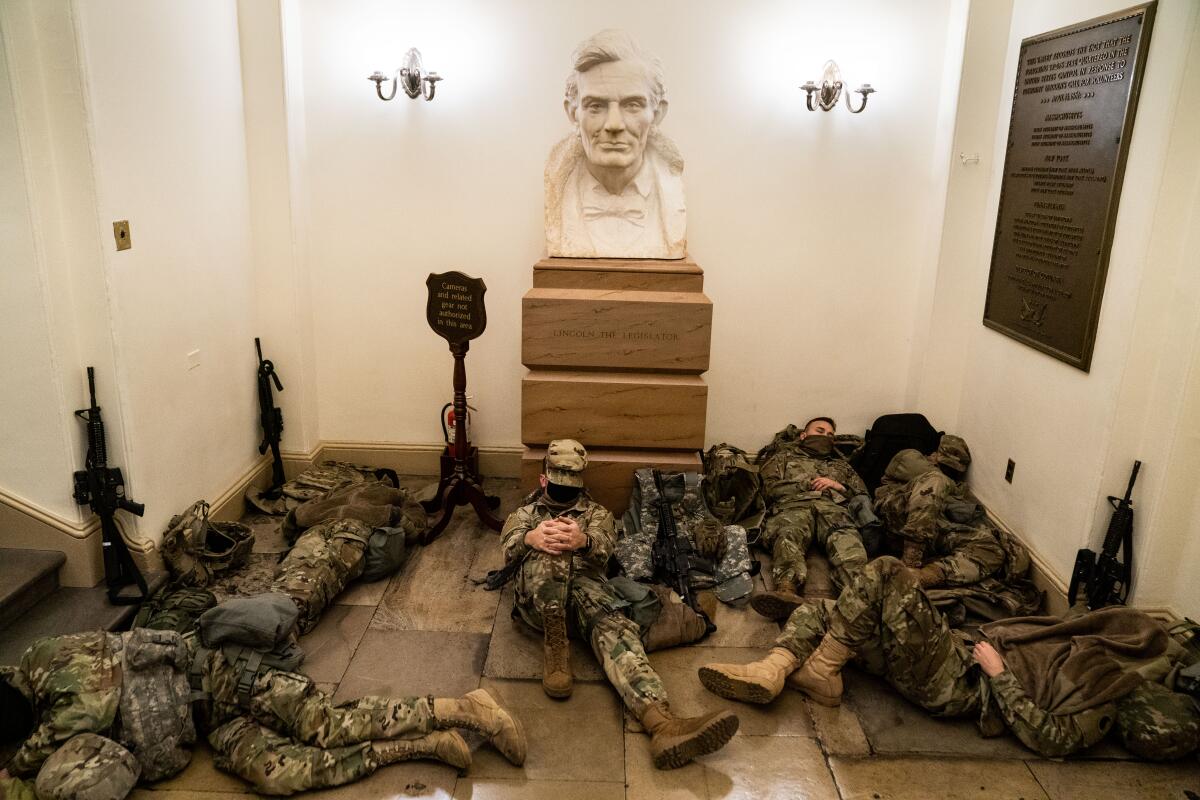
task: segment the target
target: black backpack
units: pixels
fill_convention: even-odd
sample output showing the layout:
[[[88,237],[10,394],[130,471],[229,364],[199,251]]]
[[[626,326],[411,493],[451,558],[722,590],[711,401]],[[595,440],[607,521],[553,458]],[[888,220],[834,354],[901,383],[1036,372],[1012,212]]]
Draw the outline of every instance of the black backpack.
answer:
[[[865,435],[864,444],[851,460],[852,465],[861,477],[872,495],[881,482],[887,466],[895,455],[905,449],[915,449],[928,456],[937,449],[943,432],[936,430],[922,414],[916,413],[887,414],[876,419]]]

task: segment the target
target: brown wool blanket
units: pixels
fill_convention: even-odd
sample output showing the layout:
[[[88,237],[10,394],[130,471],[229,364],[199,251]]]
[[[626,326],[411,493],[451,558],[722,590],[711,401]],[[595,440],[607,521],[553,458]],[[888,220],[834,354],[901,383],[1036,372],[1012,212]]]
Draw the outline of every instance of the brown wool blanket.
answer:
[[[284,524],[284,531],[293,537],[301,531],[327,520],[352,519],[360,521],[371,528],[403,526],[412,533],[422,532],[427,525],[425,512],[406,490],[394,488],[384,482],[368,481],[334,489],[325,495],[301,504],[289,513]]]
[[[1121,698],[1136,687],[1144,678],[1137,670],[1153,661],[1164,658],[1176,647],[1163,627],[1144,613],[1120,605],[1087,613],[1071,619],[1051,617],[1018,617],[986,624],[980,629],[1005,660],[1006,666],[1038,707],[1056,715],[1072,714]]]

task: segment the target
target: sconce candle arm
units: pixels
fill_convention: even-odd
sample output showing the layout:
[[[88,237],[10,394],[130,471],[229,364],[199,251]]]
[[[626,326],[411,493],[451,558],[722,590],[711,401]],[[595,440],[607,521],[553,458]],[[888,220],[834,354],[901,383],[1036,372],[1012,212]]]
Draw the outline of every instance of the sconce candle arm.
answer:
[[[858,109],[854,108],[851,102],[850,93],[847,93],[845,98],[847,107],[850,112],[855,114],[860,113],[865,109],[868,99],[868,95],[877,91],[869,84],[864,84],[852,92],[862,95],[862,101]]]
[[[381,86],[387,79],[382,72],[376,71],[367,78],[376,83],[377,96],[384,101],[390,101],[396,96],[398,88],[402,87],[406,95],[412,99],[421,97],[430,102],[436,94],[436,83],[442,79],[437,72],[431,71],[423,75],[420,52],[415,48],[410,48],[405,55],[404,66],[397,69],[392,78],[391,93],[385,96]]]

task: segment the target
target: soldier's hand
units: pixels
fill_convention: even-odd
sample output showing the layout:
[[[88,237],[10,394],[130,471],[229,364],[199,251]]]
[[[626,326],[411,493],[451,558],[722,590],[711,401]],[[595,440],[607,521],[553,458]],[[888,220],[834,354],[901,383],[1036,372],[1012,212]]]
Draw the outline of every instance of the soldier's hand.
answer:
[[[990,643],[981,641],[974,646],[973,653],[974,660],[979,664],[984,672],[990,677],[996,677],[1005,671],[1005,664],[1002,657]]]
[[[842,483],[827,477],[817,477],[811,483],[811,489],[814,491],[824,491],[828,489],[833,489],[839,492],[845,492],[845,487]]]
[[[552,519],[541,522],[538,526],[526,533],[524,540],[526,544],[535,550],[554,555],[560,554],[563,550],[558,537],[560,525],[557,520]]]
[[[7,769],[2,769],[0,772],[0,780],[10,780],[11,776]]]
[[[587,545],[588,539],[579,527],[578,523],[574,518],[560,517],[551,522],[557,523],[549,537],[551,542],[559,547],[559,551],[563,552],[579,550]]]

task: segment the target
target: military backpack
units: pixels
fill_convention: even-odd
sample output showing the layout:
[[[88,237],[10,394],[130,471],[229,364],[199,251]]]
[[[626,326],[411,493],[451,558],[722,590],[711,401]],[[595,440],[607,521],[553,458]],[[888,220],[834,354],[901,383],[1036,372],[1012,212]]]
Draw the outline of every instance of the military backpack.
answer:
[[[174,631],[183,635],[195,629],[201,615],[217,603],[215,596],[205,588],[184,586],[172,591],[161,591],[142,604],[130,628],[143,628]]]

